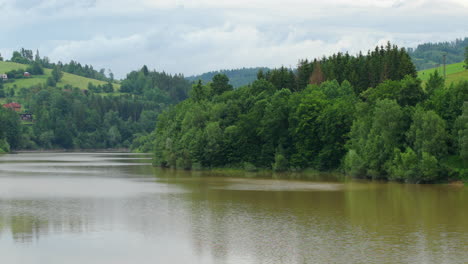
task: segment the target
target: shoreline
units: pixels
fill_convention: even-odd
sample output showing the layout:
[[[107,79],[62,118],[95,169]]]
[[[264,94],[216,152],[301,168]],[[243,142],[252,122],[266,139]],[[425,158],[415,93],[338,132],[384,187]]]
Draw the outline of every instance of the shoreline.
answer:
[[[427,185],[448,185],[454,187],[459,187],[468,185],[468,182],[465,182],[459,179],[455,179],[428,183],[415,183],[380,179],[362,178],[355,178],[343,173],[338,170],[328,171],[320,171],[313,169],[307,169],[296,171],[286,171],[276,172],[271,169],[259,169],[255,171],[252,171],[241,168],[235,168],[225,167],[194,169],[189,170],[178,168],[170,168],[152,165],[152,167],[164,170],[171,170],[175,172],[200,173],[204,173],[215,176],[223,175],[229,177],[252,178],[284,179],[287,180],[310,180],[314,179],[338,181],[338,182],[351,181],[380,182],[404,184]]]
[[[54,149],[34,150],[15,150],[4,154],[30,153],[61,153],[65,152],[74,153],[98,152],[103,153],[133,153],[127,148],[118,148],[114,149]]]

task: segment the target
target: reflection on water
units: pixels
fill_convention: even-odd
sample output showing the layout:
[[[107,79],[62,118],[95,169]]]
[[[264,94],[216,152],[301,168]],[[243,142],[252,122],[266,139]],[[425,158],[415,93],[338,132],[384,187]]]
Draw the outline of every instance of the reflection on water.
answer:
[[[251,172],[241,178],[212,173],[163,170],[150,167],[148,156],[108,153],[24,153],[0,156],[0,263],[234,263],[465,263],[468,258],[468,192],[466,187],[441,185],[409,185],[390,183],[374,183],[347,181],[341,177],[334,181],[332,177],[322,175],[315,180],[299,181],[306,175],[262,175],[257,180]],[[284,176],[293,180],[279,180]]]

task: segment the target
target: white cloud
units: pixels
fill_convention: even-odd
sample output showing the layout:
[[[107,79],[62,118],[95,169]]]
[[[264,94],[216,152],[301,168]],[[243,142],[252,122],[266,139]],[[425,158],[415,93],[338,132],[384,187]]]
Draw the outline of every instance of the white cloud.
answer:
[[[122,77],[131,70],[146,64],[151,68],[176,73],[194,74],[216,69],[255,66],[294,66],[299,59],[318,57],[340,51],[348,51],[353,54],[360,50],[364,51],[389,40],[402,46],[413,46],[421,42],[451,40],[455,38],[468,36],[468,0],[327,0],[322,1],[300,0],[281,1],[269,0],[243,0],[231,1],[209,0],[132,0],[89,0],[83,1],[61,0],[0,0],[0,23],[7,26],[0,38],[2,56],[8,57],[11,51],[22,47],[40,49],[42,55],[47,55],[54,60],[68,61],[72,59],[101,68],[112,68],[118,77]]]

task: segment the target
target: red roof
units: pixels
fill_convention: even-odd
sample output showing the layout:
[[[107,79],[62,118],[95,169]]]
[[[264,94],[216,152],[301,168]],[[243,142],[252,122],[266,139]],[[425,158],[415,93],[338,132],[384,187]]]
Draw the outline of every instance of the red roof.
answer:
[[[13,102],[12,103],[4,104],[3,107],[8,108],[21,108],[21,105],[19,103]]]

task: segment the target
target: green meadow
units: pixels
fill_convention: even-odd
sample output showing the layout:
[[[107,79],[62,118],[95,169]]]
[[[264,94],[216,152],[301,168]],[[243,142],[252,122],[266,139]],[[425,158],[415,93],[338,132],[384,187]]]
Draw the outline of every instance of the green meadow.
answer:
[[[465,63],[461,62],[460,63],[450,64],[446,65],[446,75],[447,73],[446,83],[448,84],[465,80],[468,80],[468,70],[464,69],[464,64]],[[419,71],[418,73],[418,77],[424,82],[428,80],[431,73],[435,72],[437,70],[442,76],[443,74],[443,66],[435,68]]]
[[[88,78],[64,72],[61,80],[57,83],[57,87],[64,87],[65,85],[69,85],[82,89],[88,89],[88,83],[91,83],[95,85],[101,85],[106,84],[106,82],[98,80]],[[44,69],[44,75],[33,75],[31,78],[17,79],[12,82],[5,83],[5,88],[17,88],[28,87],[39,84],[45,84],[52,71],[51,69]],[[21,69],[25,69],[29,66],[27,65],[11,62],[0,62],[0,74],[13,70]],[[120,85],[116,84],[113,84],[115,90],[117,91],[120,89]]]

